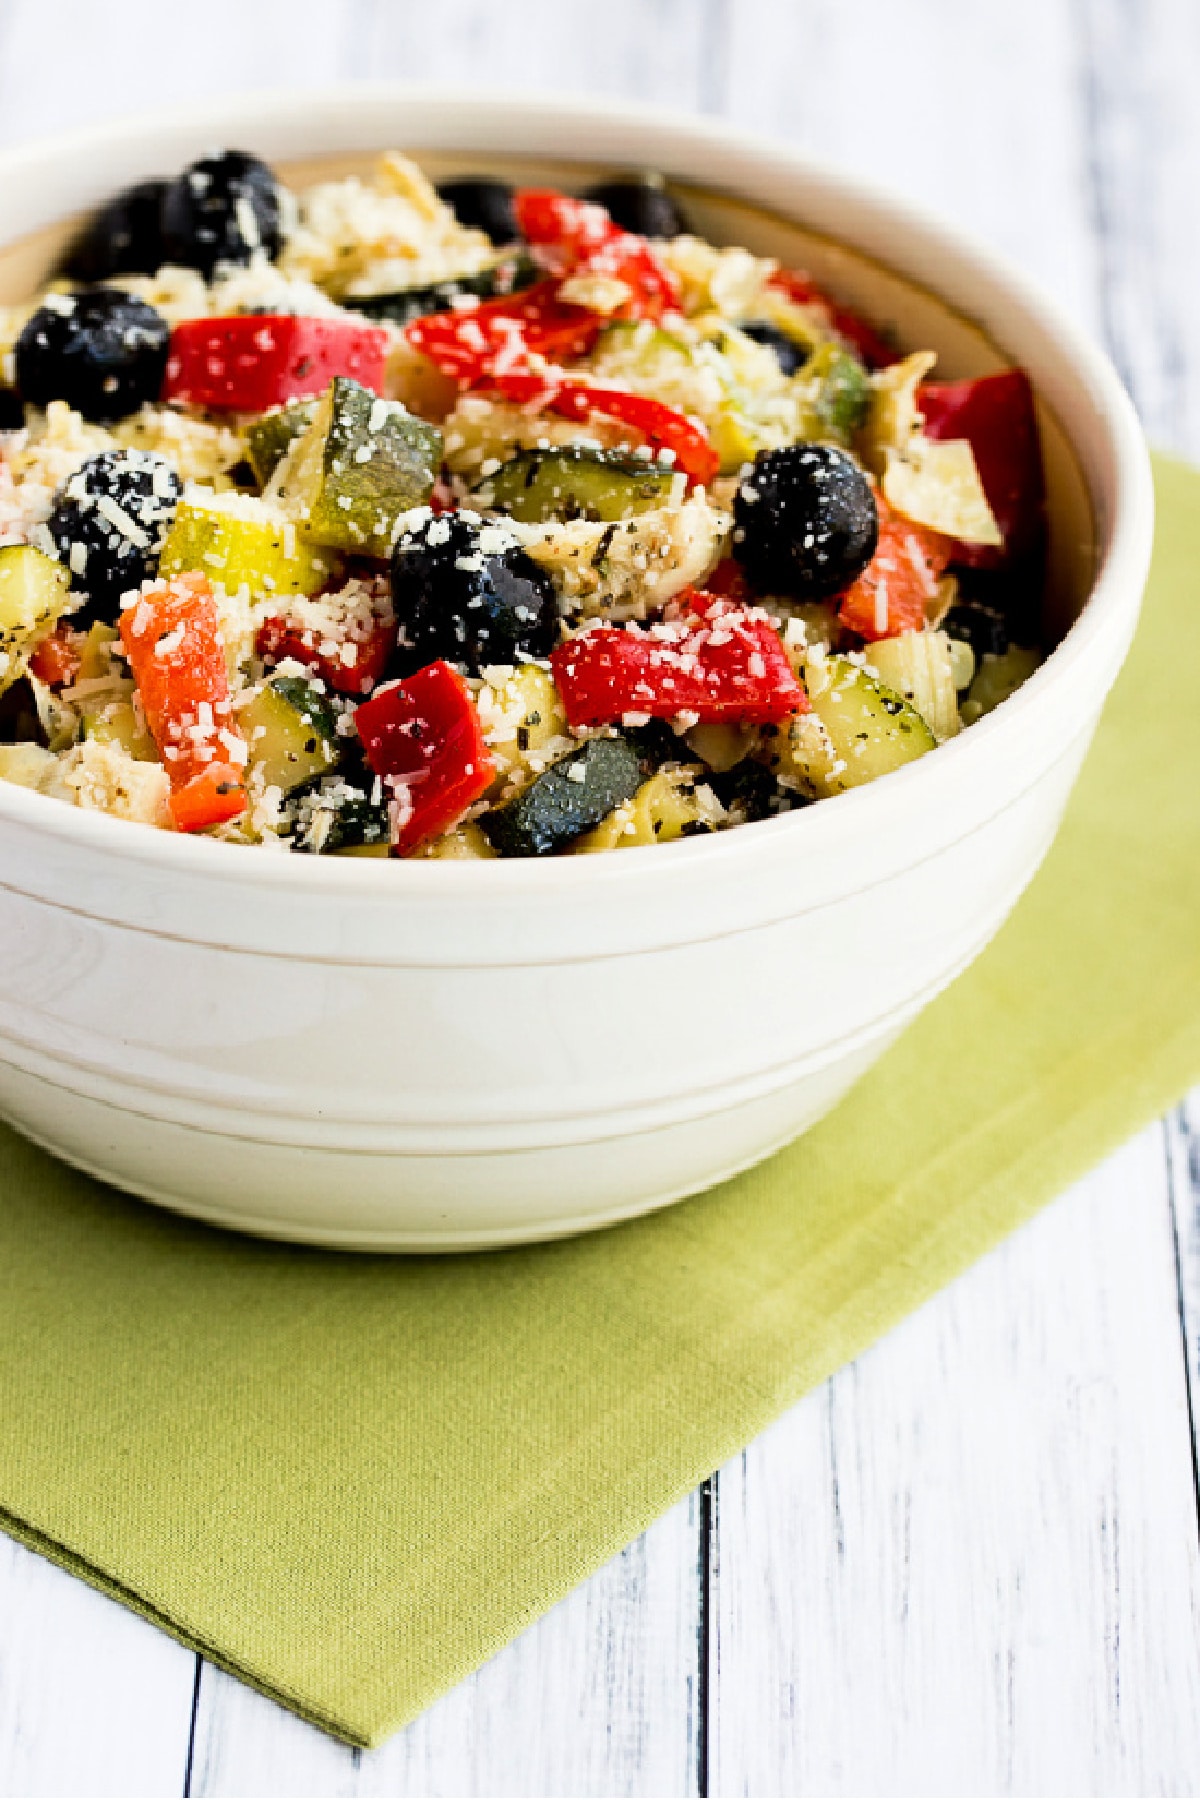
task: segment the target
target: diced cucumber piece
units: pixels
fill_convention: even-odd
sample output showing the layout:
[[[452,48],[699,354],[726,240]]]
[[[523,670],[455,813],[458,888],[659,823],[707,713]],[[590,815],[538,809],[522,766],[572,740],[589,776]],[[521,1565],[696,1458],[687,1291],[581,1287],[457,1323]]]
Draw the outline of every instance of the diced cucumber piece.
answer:
[[[950,640],[943,631],[916,630],[871,644],[867,652],[868,659],[886,686],[910,702],[940,742],[958,733],[961,728]]]
[[[340,572],[341,560],[327,549],[307,542],[289,517],[274,502],[246,494],[190,490],[179,505],[163,545],[159,567],[163,576],[195,570],[232,593],[244,586],[255,596],[313,594],[330,585]]]
[[[907,701],[845,657],[832,655],[808,660],[803,671],[813,712],[797,716],[781,746],[778,773],[793,780],[804,793],[820,798],[869,782],[936,748],[936,739],[923,718]]]
[[[264,413],[247,428],[246,435],[248,459],[260,487],[265,487],[294,442],[311,424],[317,408],[317,401],[310,399],[296,401]]]
[[[549,768],[511,802],[481,816],[479,823],[486,837],[501,856],[543,856],[562,851],[635,794],[643,779],[638,756],[631,746],[619,737],[590,739]]]
[[[298,677],[278,676],[252,691],[238,709],[238,722],[250,748],[249,768],[266,787],[278,787],[286,794],[320,776],[330,773],[339,756],[335,714],[308,682]]]
[[[64,565],[29,545],[0,546],[0,692],[5,690],[24,673],[27,657],[39,640],[53,628],[70,601],[70,577]]]
[[[395,525],[401,514],[428,501],[442,456],[442,432],[406,410],[400,402],[383,399],[356,381],[338,376],[320,400],[310,426],[295,442],[273,477],[271,489],[306,536],[316,543],[386,559],[390,555]]]
[[[450,309],[459,298],[470,296],[487,299],[518,291],[540,280],[544,273],[528,254],[520,253],[479,272],[424,286],[366,295],[348,295],[342,300],[345,306],[368,317],[402,326],[419,317]]]
[[[667,467],[623,452],[594,450],[584,446],[571,445],[554,448],[525,450],[506,462],[473,490],[472,499],[482,508],[498,511],[526,523],[578,519],[611,522],[666,505],[683,480]]]
[[[1002,655],[983,654],[979,667],[960,709],[963,725],[970,725],[1004,701],[1032,675],[1042,660],[1040,652],[1032,648],[1013,645]]]

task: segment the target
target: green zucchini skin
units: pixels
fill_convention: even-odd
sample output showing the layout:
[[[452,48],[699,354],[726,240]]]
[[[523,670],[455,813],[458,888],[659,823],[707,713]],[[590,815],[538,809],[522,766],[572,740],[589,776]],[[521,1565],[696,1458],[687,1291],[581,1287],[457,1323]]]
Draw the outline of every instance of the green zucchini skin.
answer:
[[[394,401],[384,400],[350,377],[336,377],[317,406],[309,426],[294,442],[274,478],[273,489],[296,520],[302,535],[318,544],[385,559],[390,555],[395,521],[404,512],[428,500],[442,456],[442,432]]]
[[[480,272],[420,287],[390,291],[373,295],[353,295],[345,297],[344,306],[369,318],[403,326],[420,317],[450,309],[456,299],[466,296],[488,299],[519,291],[536,283],[544,273],[530,256],[521,253]]]
[[[506,805],[482,815],[477,823],[500,856],[547,856],[563,850],[633,796],[643,780],[638,753],[622,737],[590,739],[546,770],[526,789]],[[571,770],[582,770],[582,776],[573,776]]]
[[[60,562],[29,545],[6,545],[0,549],[0,692],[23,676],[26,658],[42,635],[52,629],[71,601],[68,572]]]
[[[378,805],[365,797],[347,797],[332,805],[321,802],[317,795],[317,801],[307,813],[301,812],[301,826],[293,836],[292,850],[301,854],[333,854],[344,850],[389,843],[390,823],[387,805]]]
[[[305,432],[312,423],[318,404],[317,400],[297,400],[261,415],[249,427],[246,434],[247,456],[260,488],[265,486],[295,440]]]
[[[666,505],[677,479],[672,470],[623,453],[592,450],[584,446],[569,445],[564,447],[525,450],[506,462],[478,485],[471,496],[481,507],[501,512],[521,522],[540,523],[555,519],[613,522]]]
[[[336,716],[315,689],[301,677],[276,676],[250,697],[239,713],[239,721],[249,741],[251,767],[261,770],[264,782],[288,793],[332,771],[339,759],[341,742],[336,731]]]
[[[869,377],[862,363],[849,352],[830,342],[819,347],[800,372],[800,380],[816,382],[817,388],[814,410],[817,437],[829,437],[848,445],[865,422],[871,397]]]

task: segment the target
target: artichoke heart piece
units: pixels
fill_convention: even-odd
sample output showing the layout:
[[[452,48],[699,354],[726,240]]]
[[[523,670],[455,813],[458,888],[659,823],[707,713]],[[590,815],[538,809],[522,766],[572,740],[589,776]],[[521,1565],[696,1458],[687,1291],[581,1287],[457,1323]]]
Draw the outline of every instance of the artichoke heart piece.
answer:
[[[502,465],[472,491],[475,503],[530,524],[555,519],[583,519],[611,522],[669,504],[685,487],[684,477],[656,462],[615,451],[594,450],[583,446],[565,446],[525,450]]]
[[[338,556],[303,541],[293,521],[269,500],[232,492],[218,493],[193,489],[180,502],[160,554],[159,571],[164,576],[190,571],[200,572],[232,593],[245,586],[252,595],[314,594],[331,583],[341,569]]]
[[[999,547],[1004,540],[984,490],[971,444],[966,440],[932,441],[918,433],[911,438],[904,456],[888,451],[882,481],[884,497],[895,511],[914,522],[967,543]]]
[[[407,411],[398,401],[386,400],[349,378],[338,377],[327,388],[307,429],[293,444],[273,476],[270,489],[306,537],[319,544],[381,558],[389,557],[396,521],[403,513],[428,501],[442,456],[442,434],[438,429]]]
[[[62,564],[29,545],[11,545],[0,548],[0,692],[8,688],[24,671],[27,657],[38,641],[52,629],[71,600],[69,576]]]

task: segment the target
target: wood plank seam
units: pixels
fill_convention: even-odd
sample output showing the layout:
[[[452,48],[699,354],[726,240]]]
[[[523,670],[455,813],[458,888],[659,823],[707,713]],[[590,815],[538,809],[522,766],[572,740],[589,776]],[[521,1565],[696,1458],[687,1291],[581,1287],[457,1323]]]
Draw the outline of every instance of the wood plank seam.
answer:
[[[204,1658],[197,1652],[195,1659],[194,1673],[183,1785],[181,1790],[185,1800],[190,1800],[191,1793],[201,1685],[204,1667]]]
[[[1186,1104],[1179,1107],[1164,1124],[1163,1131],[1172,1205],[1171,1220],[1181,1330],[1183,1337],[1184,1378],[1191,1438],[1193,1483],[1196,1495],[1197,1530],[1200,1535],[1200,1419],[1197,1415],[1197,1398],[1200,1379],[1200,1292],[1194,1291],[1200,1258],[1200,1137],[1192,1130]]]
[[[714,1599],[715,1569],[719,1554],[719,1471],[715,1471],[698,1489],[699,1586],[697,1616],[697,1680],[698,1684],[695,1757],[697,1794],[701,1800],[707,1800],[710,1792],[709,1748],[713,1706],[718,1689],[710,1663],[716,1649]]]

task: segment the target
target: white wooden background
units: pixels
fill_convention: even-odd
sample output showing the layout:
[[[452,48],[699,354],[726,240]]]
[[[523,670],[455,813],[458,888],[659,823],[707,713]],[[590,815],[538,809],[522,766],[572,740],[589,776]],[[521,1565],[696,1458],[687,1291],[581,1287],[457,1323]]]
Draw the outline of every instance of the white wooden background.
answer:
[[[1153,1127],[860,1361],[834,1378],[491,1664],[379,1752],[361,1755],[336,1745],[29,1553],[0,1538],[0,1792],[13,1795],[1184,1794],[1200,1792],[1200,1569],[1193,1395],[1200,1387],[1200,1095],[1190,1110]],[[461,78],[623,96],[722,115],[825,152],[935,205],[1022,263],[1108,343],[1156,440],[1200,459],[1200,9],[1195,0],[398,0],[120,0],[0,0],[0,141],[224,89],[350,77]]]

